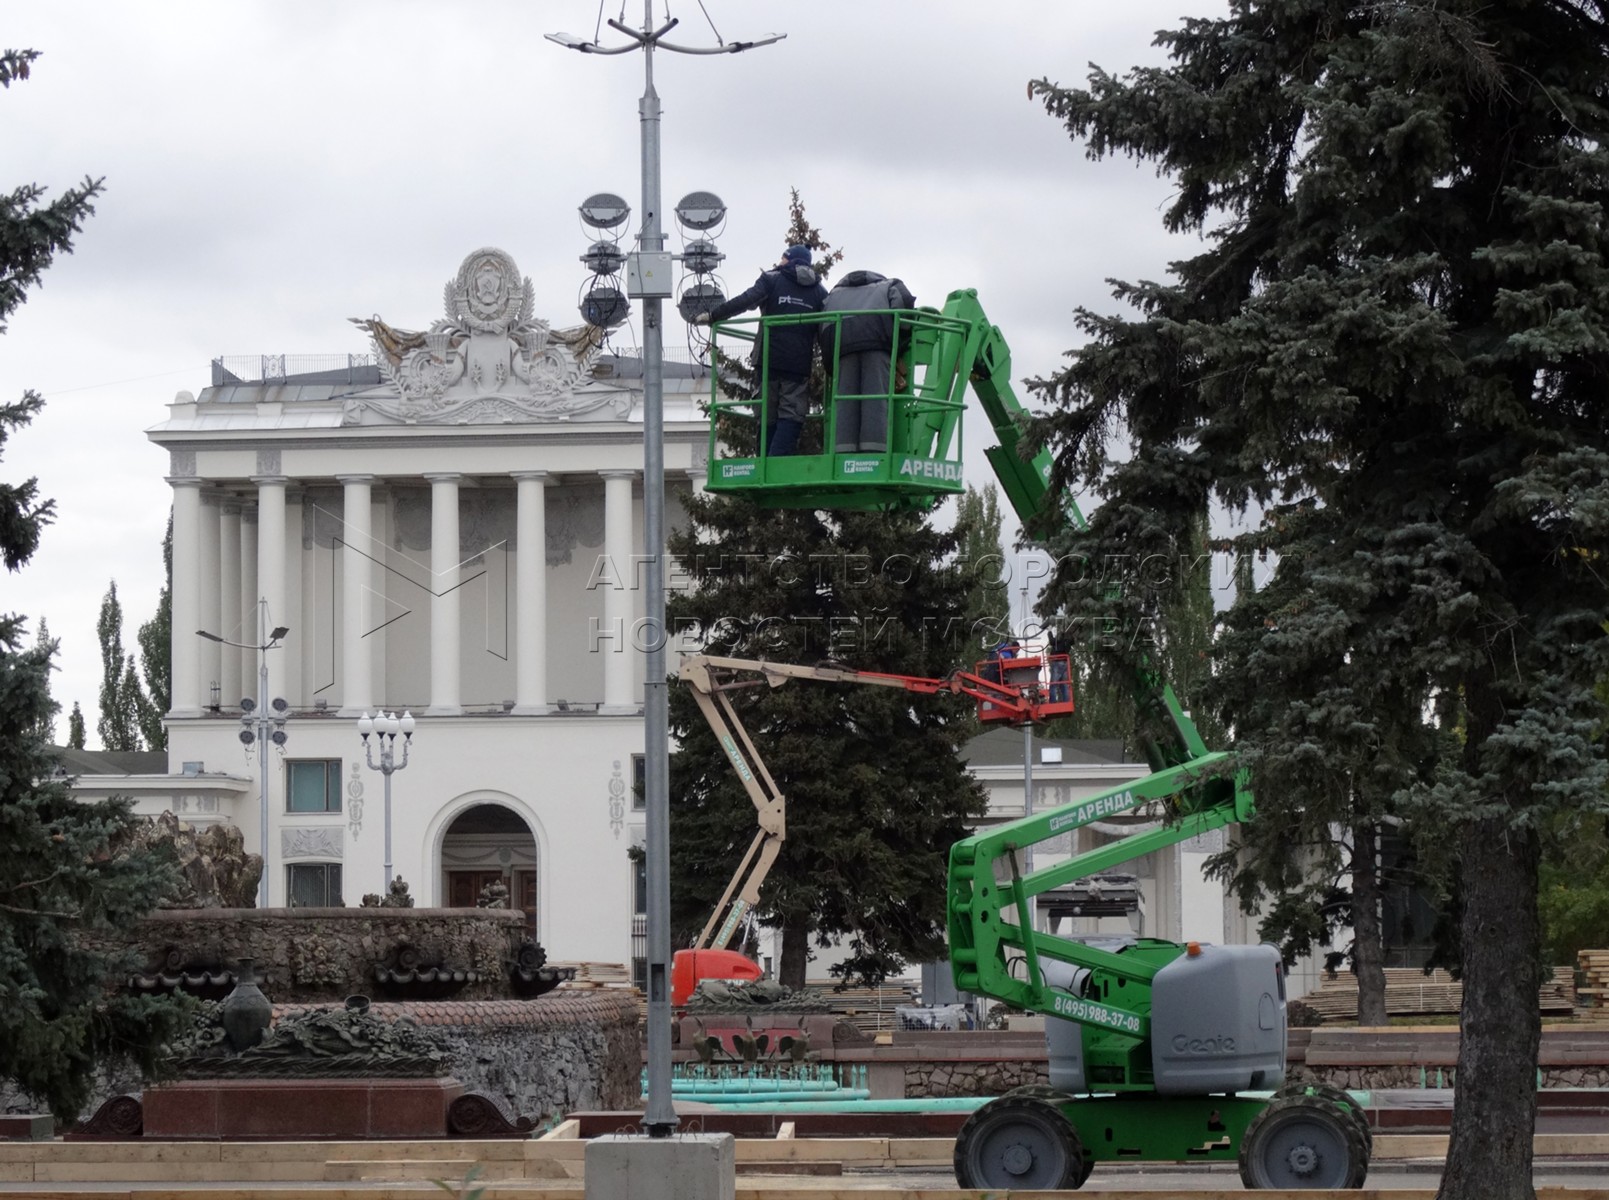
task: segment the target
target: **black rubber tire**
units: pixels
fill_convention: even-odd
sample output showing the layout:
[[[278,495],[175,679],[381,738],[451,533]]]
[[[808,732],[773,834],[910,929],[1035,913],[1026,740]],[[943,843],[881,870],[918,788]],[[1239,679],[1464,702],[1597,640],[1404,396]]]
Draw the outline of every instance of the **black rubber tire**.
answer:
[[[1004,1096],[991,1101],[974,1112],[963,1126],[957,1138],[953,1165],[958,1185],[965,1189],[1076,1190],[1090,1174],[1077,1133],[1057,1108],[1041,1099]]]
[[[1071,1099],[1069,1095],[1059,1089],[1043,1084],[1030,1084],[1016,1087],[1003,1094],[997,1099],[1029,1099],[1045,1101],[1055,1104],[1065,1103]]]
[[[1243,1185],[1249,1189],[1354,1189],[1362,1187],[1368,1168],[1368,1153],[1357,1124],[1334,1101],[1305,1094],[1274,1099],[1250,1122],[1239,1148],[1239,1167]]]
[[[1372,1130],[1366,1116],[1356,1101],[1346,1091],[1332,1085],[1319,1083],[1297,1084],[1283,1085],[1274,1095],[1273,1099],[1282,1099],[1290,1096],[1311,1095],[1330,1101],[1343,1110],[1357,1125],[1362,1135],[1366,1151],[1372,1161]]]

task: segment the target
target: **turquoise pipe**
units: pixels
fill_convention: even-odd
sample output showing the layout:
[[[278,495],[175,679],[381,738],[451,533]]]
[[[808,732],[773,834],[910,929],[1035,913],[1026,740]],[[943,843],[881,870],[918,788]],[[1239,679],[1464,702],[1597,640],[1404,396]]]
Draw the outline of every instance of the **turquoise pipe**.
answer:
[[[780,1101],[763,1105],[768,1112],[789,1113],[885,1114],[891,1113],[950,1112],[971,1112],[987,1101],[987,1097],[952,1097],[923,1099],[881,1100],[862,1099],[850,1103],[816,1100]],[[702,1101],[719,1108],[759,1107],[763,1099],[756,1097],[746,1101],[735,1101],[729,1098]]]

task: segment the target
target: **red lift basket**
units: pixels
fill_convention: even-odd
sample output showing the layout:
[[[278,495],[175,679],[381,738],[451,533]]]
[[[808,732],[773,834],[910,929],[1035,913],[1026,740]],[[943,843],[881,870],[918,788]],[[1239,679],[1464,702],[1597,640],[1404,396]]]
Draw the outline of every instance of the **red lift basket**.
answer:
[[[1000,659],[990,658],[976,664],[976,675],[990,683],[998,683],[1026,701],[1027,713],[1019,706],[994,704],[981,698],[978,702],[977,714],[981,722],[1022,724],[1025,718],[1036,723],[1072,713],[1074,709],[1069,656],[1065,654],[1046,654]]]

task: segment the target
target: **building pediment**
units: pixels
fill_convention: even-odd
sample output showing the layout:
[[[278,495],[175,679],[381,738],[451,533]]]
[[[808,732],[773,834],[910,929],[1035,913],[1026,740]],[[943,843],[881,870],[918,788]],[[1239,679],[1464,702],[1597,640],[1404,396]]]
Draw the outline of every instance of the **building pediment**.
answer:
[[[627,418],[634,398],[631,391],[596,381],[593,376],[605,330],[587,325],[559,330],[534,315],[534,297],[530,278],[521,276],[512,257],[500,249],[486,246],[471,253],[444,287],[444,316],[421,333],[392,327],[379,316],[350,319],[370,335],[382,373],[391,386],[345,399],[342,425],[403,424],[498,424]]]

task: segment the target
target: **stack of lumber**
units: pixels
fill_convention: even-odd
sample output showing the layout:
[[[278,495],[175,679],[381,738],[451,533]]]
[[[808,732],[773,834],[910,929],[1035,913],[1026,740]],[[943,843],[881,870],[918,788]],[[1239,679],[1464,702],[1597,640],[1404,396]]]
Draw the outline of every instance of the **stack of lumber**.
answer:
[[[1594,1016],[1609,1009],[1609,949],[1578,950],[1578,968],[1585,982],[1576,989],[1581,1006],[1595,1011]]]
[[[1463,987],[1442,969],[1427,973],[1417,968],[1386,968],[1385,1004],[1388,1016],[1403,1016],[1459,1013]],[[1356,977],[1348,973],[1322,983],[1320,987],[1300,998],[1300,1002],[1313,1009],[1327,1022],[1357,1019],[1358,986]],[[1551,1014],[1567,1014],[1573,1011],[1570,968],[1555,968],[1552,977],[1545,979],[1539,993],[1539,1011]]]
[[[623,964],[613,963],[554,961],[547,965],[557,968],[574,968],[575,973],[572,979],[560,984],[560,988],[581,989],[592,989],[605,988],[628,989],[632,987],[629,971]]]
[[[853,1024],[863,1032],[871,1034],[899,1029],[895,1006],[915,1004],[915,989],[909,985],[893,983],[877,987],[852,987],[836,992],[837,979],[809,980],[807,986],[828,1002],[834,1015]]]

